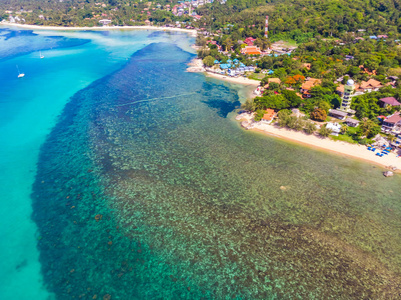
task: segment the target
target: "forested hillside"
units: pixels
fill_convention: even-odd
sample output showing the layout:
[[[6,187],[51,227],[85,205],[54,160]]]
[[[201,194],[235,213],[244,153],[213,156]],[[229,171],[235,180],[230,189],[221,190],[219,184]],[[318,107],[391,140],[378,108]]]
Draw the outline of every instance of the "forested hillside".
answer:
[[[324,37],[337,37],[346,32],[356,32],[361,29],[366,30],[366,34],[380,34],[395,35],[401,32],[400,0],[386,0],[382,1],[356,0],[352,1],[336,0],[326,0],[322,1],[310,0],[266,0],[229,0],[224,6],[217,3],[200,8],[198,13],[204,16],[208,25],[215,29],[222,28],[229,23],[247,27],[262,34],[266,15],[270,18],[269,27],[270,35],[274,36],[280,34],[284,37],[289,37],[300,42],[305,40],[305,37],[318,34]]]
[[[61,0],[2,0],[0,3],[0,19],[7,19],[9,15],[17,15],[25,19],[25,23],[39,25],[64,26],[99,26],[98,19],[111,19],[114,25],[141,25],[144,21],[149,20],[155,23],[170,23],[176,20],[185,21],[191,20],[187,16],[176,18],[169,9],[165,9],[167,4],[172,6],[172,2],[177,3],[176,1],[161,0],[157,2],[113,0]]]
[[[219,1],[196,8],[196,13],[204,17],[198,21],[194,20],[187,14],[176,18],[168,7],[178,3],[177,0],[162,0],[155,2],[124,0],[110,0],[106,1],[86,0],[48,0],[1,0],[0,5],[0,15],[4,18],[8,17],[5,11],[18,11],[23,9],[23,16],[27,23],[42,25],[74,26],[85,25],[90,26],[97,25],[97,20],[93,16],[101,16],[113,19],[113,25],[131,25],[136,22],[142,22],[149,20],[155,23],[166,24],[177,20],[190,22],[198,27],[206,27],[213,30],[224,30],[229,23],[250,31],[252,36],[262,35],[266,14],[270,17],[269,29],[271,37],[282,38],[290,38],[299,42],[306,41],[309,37],[319,35],[323,37],[339,37],[346,32],[356,32],[361,29],[366,30],[366,34],[386,34],[390,36],[394,36],[401,32],[401,17],[400,12],[401,0],[356,0],[352,1],[338,0],[229,0],[223,5]]]

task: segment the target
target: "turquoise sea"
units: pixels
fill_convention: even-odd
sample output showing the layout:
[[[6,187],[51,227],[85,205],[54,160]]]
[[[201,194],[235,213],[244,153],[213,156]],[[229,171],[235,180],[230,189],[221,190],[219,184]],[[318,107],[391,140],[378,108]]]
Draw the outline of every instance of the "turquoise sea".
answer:
[[[186,34],[150,31],[125,31],[71,32],[32,31],[0,27],[0,132],[2,144],[0,151],[0,231],[2,239],[0,250],[0,299],[396,299],[401,297],[401,177],[383,178],[381,168],[340,156],[314,150],[256,133],[244,131],[234,119],[242,99],[239,87],[184,71],[194,55],[190,47],[194,40]],[[19,80],[16,65],[26,76]],[[40,60],[39,51],[46,57]]]

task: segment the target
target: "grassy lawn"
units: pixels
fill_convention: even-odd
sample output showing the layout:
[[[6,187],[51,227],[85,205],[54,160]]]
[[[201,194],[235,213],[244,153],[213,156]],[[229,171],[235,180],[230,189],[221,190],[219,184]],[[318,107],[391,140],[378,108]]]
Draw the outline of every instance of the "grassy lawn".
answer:
[[[250,79],[257,80],[261,81],[265,76],[265,74],[261,73],[251,73],[251,74],[247,76]]]
[[[351,138],[350,134],[354,134],[357,132],[358,128],[356,127],[348,127],[347,134],[339,134],[338,136],[334,136],[330,135],[330,138],[333,140],[340,141],[344,141],[350,143],[357,144],[359,143]]]
[[[285,48],[291,47],[295,47],[298,46],[297,42],[293,40],[285,40],[283,41],[284,43]]]
[[[337,136],[330,135],[330,138],[333,140],[338,141],[342,141],[355,144],[358,144],[358,142],[357,142],[351,138],[351,137],[347,135],[340,134]]]

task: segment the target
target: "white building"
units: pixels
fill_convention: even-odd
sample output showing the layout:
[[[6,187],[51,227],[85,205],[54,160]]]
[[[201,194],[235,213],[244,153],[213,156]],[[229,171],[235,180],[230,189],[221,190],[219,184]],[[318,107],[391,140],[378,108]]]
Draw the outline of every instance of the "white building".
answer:
[[[326,124],[326,128],[331,130],[332,131],[331,135],[333,135],[338,136],[338,135],[341,131],[341,125],[338,123],[333,123],[329,122]]]
[[[113,20],[103,19],[98,21],[100,22],[98,23],[100,23],[104,26],[105,26],[109,25],[112,21]]]

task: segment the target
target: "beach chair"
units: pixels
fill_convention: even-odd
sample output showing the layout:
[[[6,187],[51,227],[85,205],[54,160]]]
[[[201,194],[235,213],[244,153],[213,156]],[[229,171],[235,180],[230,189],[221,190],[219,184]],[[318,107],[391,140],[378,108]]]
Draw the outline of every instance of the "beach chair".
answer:
[[[366,149],[370,150],[373,148],[369,147]]]

